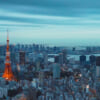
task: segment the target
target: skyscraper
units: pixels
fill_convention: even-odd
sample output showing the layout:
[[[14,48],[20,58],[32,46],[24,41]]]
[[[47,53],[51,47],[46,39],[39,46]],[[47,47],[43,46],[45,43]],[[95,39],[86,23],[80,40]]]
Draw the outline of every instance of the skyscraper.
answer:
[[[65,49],[62,51],[63,55],[63,63],[66,64],[67,62],[67,50]]]
[[[56,63],[54,63],[53,66],[53,78],[60,78],[60,65]]]
[[[19,61],[20,65],[25,65],[25,52],[24,51],[20,51],[19,54]]]
[[[100,78],[100,56],[96,57],[96,77],[99,78]]]
[[[59,53],[59,64],[62,65],[63,65],[63,53]]]
[[[97,58],[93,55],[92,55],[88,58],[90,59],[90,63],[93,65],[95,65],[96,59]]]
[[[86,57],[87,56],[83,55],[81,56],[80,57],[80,62],[83,66],[86,62]]]
[[[96,58],[96,90],[99,96],[100,94],[100,56],[99,56],[97,57]]]

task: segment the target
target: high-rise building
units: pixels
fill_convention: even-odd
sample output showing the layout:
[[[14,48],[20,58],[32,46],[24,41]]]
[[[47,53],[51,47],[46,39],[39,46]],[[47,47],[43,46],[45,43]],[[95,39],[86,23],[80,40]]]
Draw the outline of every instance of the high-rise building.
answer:
[[[100,78],[100,56],[96,57],[96,77],[99,78]]]
[[[56,55],[55,58],[55,63],[59,63],[61,66],[63,63],[63,53],[59,53],[59,55]]]
[[[53,66],[53,78],[60,78],[60,65],[56,63],[54,63]]]
[[[56,55],[55,58],[55,63],[60,63],[58,64],[62,65],[67,63],[67,60],[66,53],[67,55],[66,50],[64,50],[60,53],[58,54],[60,55]]]
[[[40,71],[39,74],[39,79],[40,85],[44,86],[43,85],[44,75],[44,71]]]
[[[58,63],[59,63],[59,55],[58,55],[56,56],[55,57],[55,61],[53,62]]]
[[[85,64],[86,62],[86,57],[87,56],[84,55],[80,56],[80,62],[81,64]]]
[[[96,57],[96,90],[98,95],[100,95],[100,56]]]
[[[48,65],[48,54],[46,53],[44,53],[44,67],[46,68]]]
[[[15,80],[15,78],[12,71],[11,66],[10,56],[9,47],[9,37],[7,35],[7,42],[6,55],[5,68],[4,72],[2,77],[6,79],[4,80],[10,81]]]
[[[59,64],[62,65],[63,65],[63,59],[64,61],[63,57],[63,53],[60,53],[59,56]]]
[[[89,58],[90,60],[90,62],[93,66],[94,65],[96,61],[96,57],[93,55],[92,54]]]
[[[65,49],[62,51],[63,55],[63,63],[66,64],[67,62],[67,50]]]
[[[24,51],[20,51],[19,54],[19,61],[20,65],[25,65],[25,52]]]

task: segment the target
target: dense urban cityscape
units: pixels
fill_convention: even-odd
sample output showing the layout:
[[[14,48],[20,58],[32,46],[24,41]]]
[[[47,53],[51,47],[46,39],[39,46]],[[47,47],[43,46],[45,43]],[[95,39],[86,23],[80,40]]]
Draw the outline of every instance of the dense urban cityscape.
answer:
[[[52,47],[39,44],[17,44],[15,45],[9,44],[9,34],[7,37],[7,44],[5,45],[0,45],[0,100],[100,100],[100,51],[100,47],[55,47],[57,46]]]
[[[100,100],[100,0],[0,0],[0,100]]]

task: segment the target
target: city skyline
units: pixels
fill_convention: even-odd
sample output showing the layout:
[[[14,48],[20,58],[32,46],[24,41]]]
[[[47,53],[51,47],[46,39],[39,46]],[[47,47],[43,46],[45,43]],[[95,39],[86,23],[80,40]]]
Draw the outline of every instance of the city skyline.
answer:
[[[100,100],[100,27],[100,0],[0,0],[0,100]]]
[[[94,45],[97,46],[99,45],[99,38],[100,30],[99,28],[100,24],[100,20],[99,15],[100,17],[100,13],[99,9],[100,9],[99,3],[100,1],[98,0],[94,1],[94,0],[89,1],[91,0],[85,1],[87,0],[82,1],[76,0],[41,0],[33,0],[27,1],[29,0],[23,1],[18,0],[16,1],[10,0],[6,1],[2,0],[0,2],[0,43],[6,43],[5,38],[6,40],[6,31],[8,28],[10,35],[10,43],[39,43],[53,45],[68,46],[72,45],[73,46],[79,46],[77,45],[83,46],[91,45],[90,46]]]

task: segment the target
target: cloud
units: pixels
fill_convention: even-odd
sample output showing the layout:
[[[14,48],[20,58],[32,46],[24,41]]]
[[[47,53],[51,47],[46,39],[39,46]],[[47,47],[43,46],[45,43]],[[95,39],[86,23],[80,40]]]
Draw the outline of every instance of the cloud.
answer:
[[[41,0],[43,1],[39,0],[6,0],[8,1],[1,0],[0,3],[0,21],[2,20],[6,21],[21,22],[26,25],[25,23],[27,23],[30,27],[29,23],[32,24],[40,24],[60,25],[81,25],[94,23],[99,24],[99,22],[100,18],[97,16],[100,16],[100,11],[99,0],[93,1],[95,0],[82,0],[84,1],[76,0]],[[94,15],[94,13],[96,17],[90,17]]]
[[[99,0],[80,0],[82,1],[78,0],[15,0],[17,1],[13,0],[8,0],[6,1],[2,0],[1,5],[0,3],[0,7],[1,7],[8,10],[21,12],[25,13],[38,14],[54,15],[61,16],[81,16],[81,14],[94,13],[92,12],[97,13],[99,12],[100,14],[100,4],[99,6],[100,2]]]
[[[16,37],[18,32],[18,31],[22,30],[24,35],[25,34],[29,33],[25,31],[28,30],[30,35],[28,36],[36,36],[35,32],[36,33],[38,34],[37,37],[39,37],[40,33],[42,34],[41,38],[45,37],[46,38],[49,36],[51,38],[50,36],[52,32],[52,35],[55,34],[53,38],[57,38],[55,37],[59,34],[56,33],[60,33],[58,37],[62,37],[62,33],[64,38],[64,33],[66,38],[69,36],[68,33],[69,31],[70,36],[71,39],[71,35],[73,39],[77,34],[81,34],[77,36],[78,38],[87,36],[88,37],[89,37],[91,32],[92,34],[92,36],[96,38],[95,33],[98,34],[100,30],[99,31],[100,23],[100,0],[0,0],[0,32],[5,30],[8,28],[11,30],[15,31]],[[83,34],[84,31],[85,36],[82,36],[81,33]],[[52,30],[53,27],[56,30]],[[35,29],[40,31],[34,31]],[[73,29],[76,28],[77,30],[77,31]],[[92,32],[91,30],[92,28]],[[68,29],[69,27],[69,30]]]

